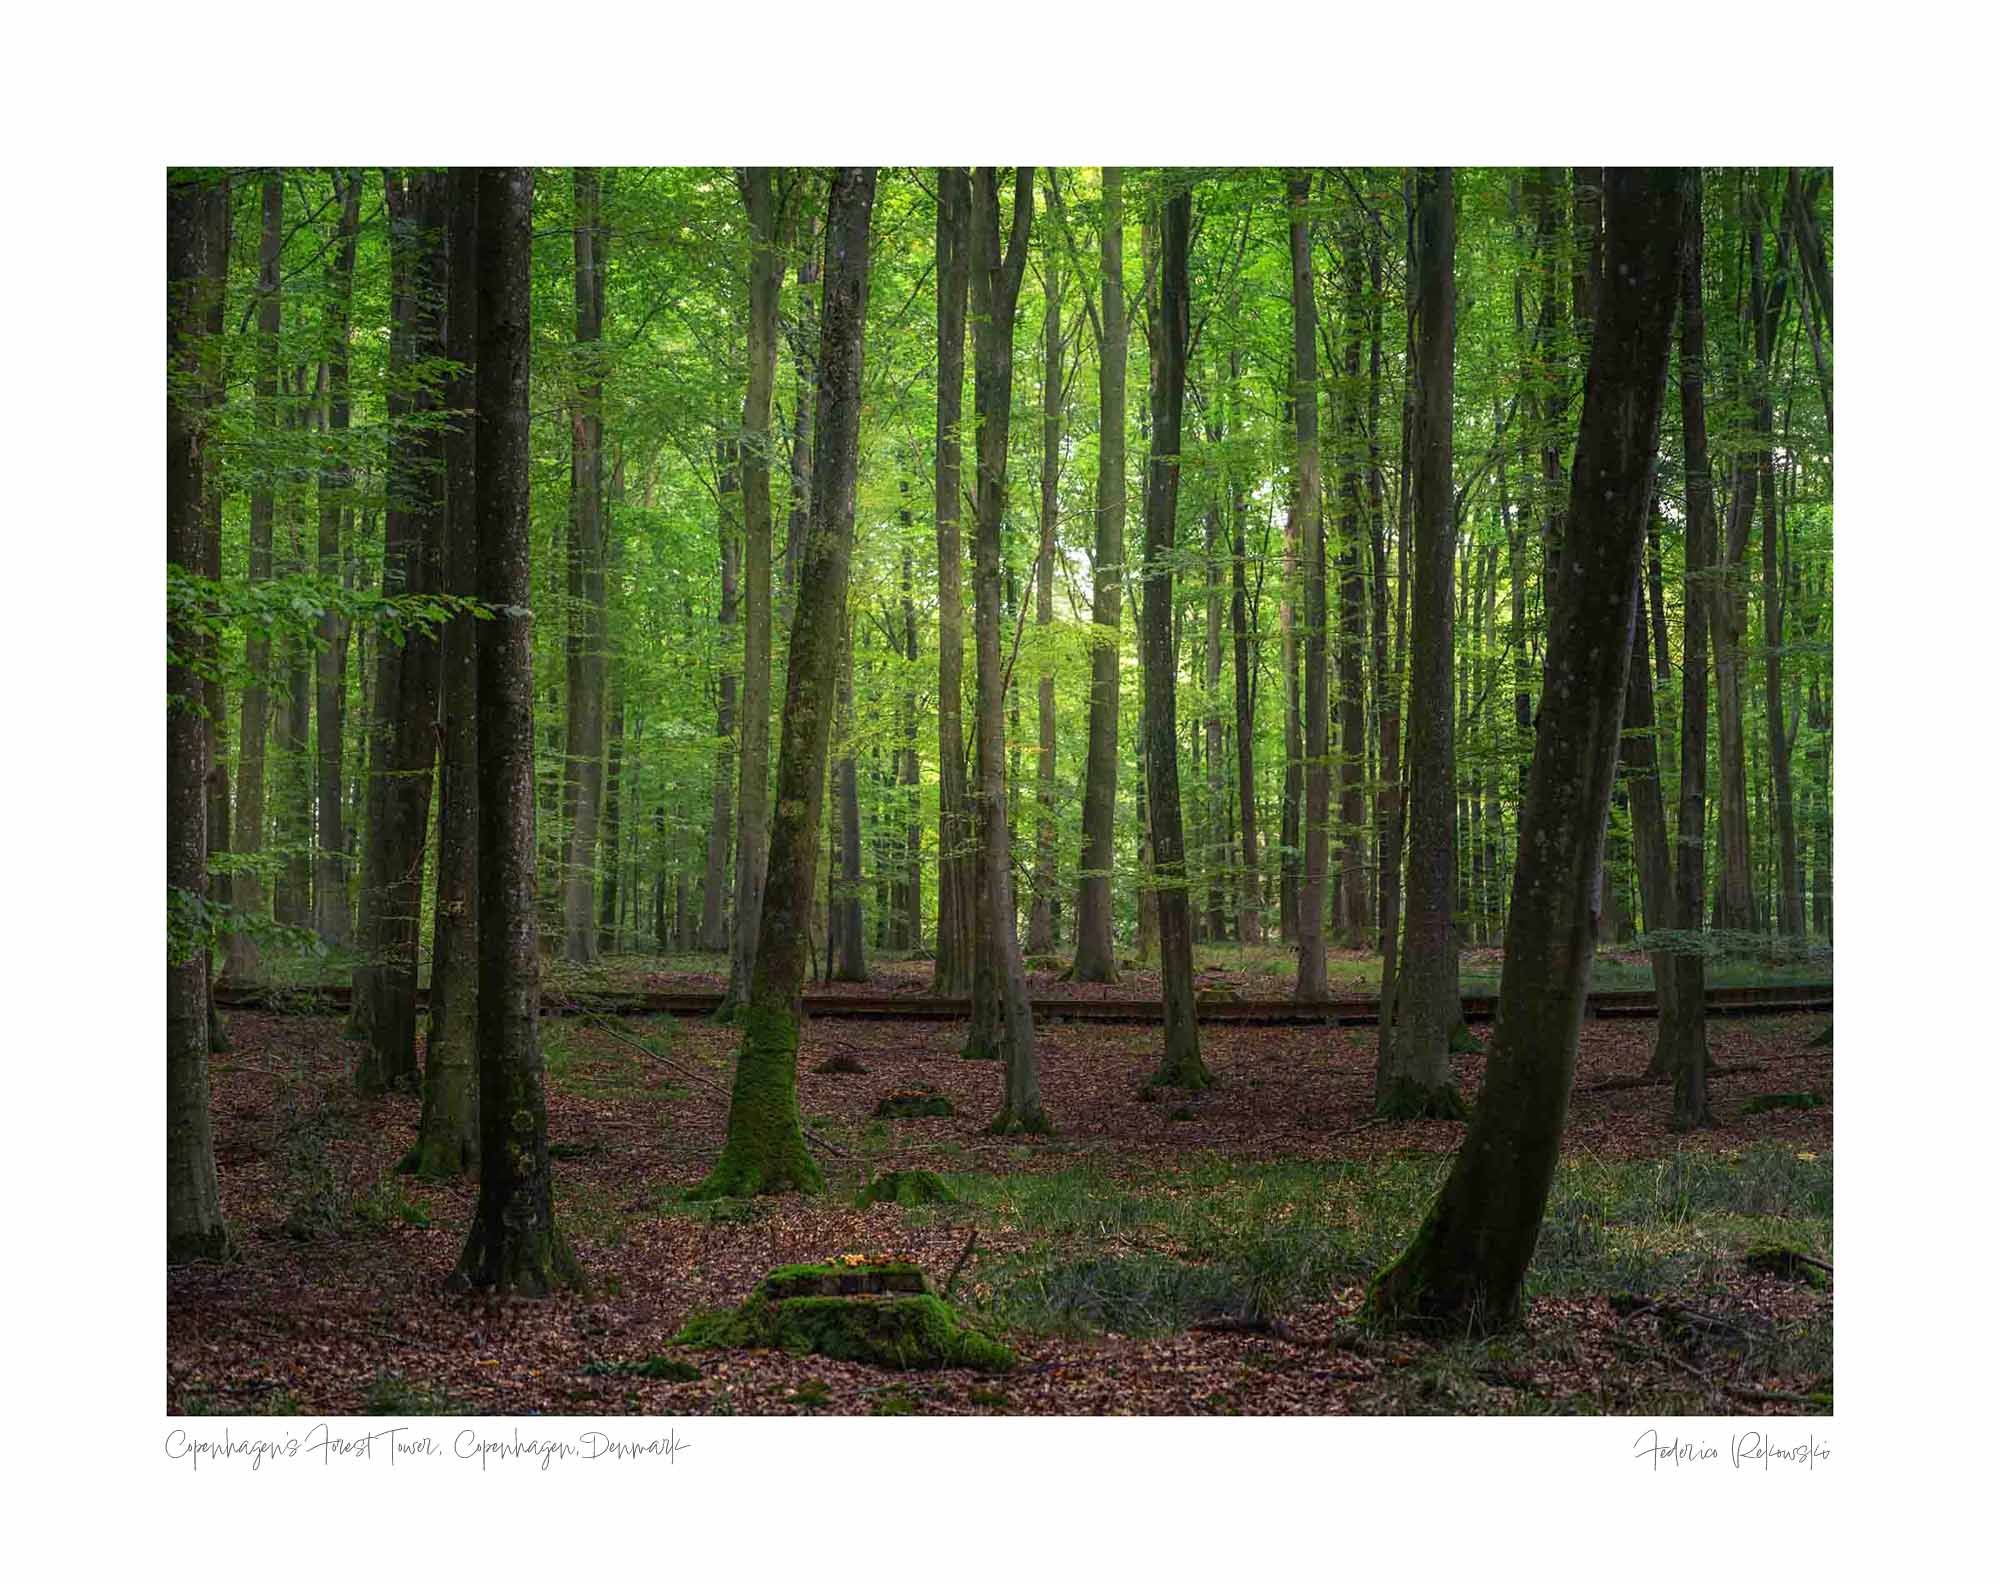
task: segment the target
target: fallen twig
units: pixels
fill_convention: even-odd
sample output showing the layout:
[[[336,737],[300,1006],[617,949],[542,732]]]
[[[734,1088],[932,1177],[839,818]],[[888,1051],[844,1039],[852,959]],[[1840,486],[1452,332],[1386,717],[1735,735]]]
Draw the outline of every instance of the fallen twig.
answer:
[[[948,1300],[958,1277],[976,1245],[978,1230],[975,1226],[969,1234],[967,1242],[953,1266],[943,1286],[942,1296]]]

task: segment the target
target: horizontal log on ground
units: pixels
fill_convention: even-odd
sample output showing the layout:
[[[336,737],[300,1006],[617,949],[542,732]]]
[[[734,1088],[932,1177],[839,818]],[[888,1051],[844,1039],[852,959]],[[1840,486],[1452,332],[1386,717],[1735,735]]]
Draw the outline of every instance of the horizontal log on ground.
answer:
[[[1215,1024],[1365,1026],[1380,1022],[1380,1001],[1373,998],[1336,999],[1307,1005],[1290,1000],[1244,1000],[1197,996],[1196,1015],[1200,1022]],[[708,1016],[720,1005],[721,993],[709,991],[606,991],[585,993],[544,992],[543,1014],[567,1014]],[[831,995],[807,995],[803,1002],[808,1018],[959,1022],[970,1017],[970,1001],[962,997]],[[1711,1016],[1765,1015],[1832,1011],[1833,985],[1826,983],[1772,986],[1722,987],[1709,990],[1706,1009]],[[349,985],[271,986],[221,982],[215,988],[219,1008],[301,1013],[333,1012],[349,1005]],[[1153,1023],[1163,1019],[1160,1001],[1134,998],[1043,997],[1031,1002],[1037,1022]],[[1588,995],[1585,1014],[1598,1018],[1647,1018],[1658,1016],[1657,998],[1652,990],[1607,990]],[[1498,1003],[1498,994],[1470,993],[1460,999],[1468,1023],[1492,1022]]]

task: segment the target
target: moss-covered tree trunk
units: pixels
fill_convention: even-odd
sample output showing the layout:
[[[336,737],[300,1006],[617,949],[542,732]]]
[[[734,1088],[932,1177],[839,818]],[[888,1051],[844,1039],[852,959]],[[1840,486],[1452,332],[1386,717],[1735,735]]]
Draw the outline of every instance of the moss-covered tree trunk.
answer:
[[[1409,1248],[1377,1279],[1368,1301],[1378,1316],[1456,1333],[1489,1331],[1519,1320],[1523,1285],[1555,1174],[1595,941],[1592,899],[1615,772],[1674,313],[1690,183],[1684,169],[1607,170],[1606,280],[1618,283],[1600,295],[1550,619],[1541,711],[1507,926],[1500,1007],[1485,1083],[1448,1181]]]
[[[1080,982],[1114,982],[1117,975],[1111,887],[1117,805],[1121,603],[1124,571],[1126,318],[1124,297],[1122,169],[1107,166],[1102,172],[1099,287],[1103,304],[1098,315],[1099,379],[1098,457],[1092,611],[1091,678],[1074,959],[1070,976]]]
[[[1147,550],[1141,623],[1148,806],[1158,898],[1164,1015],[1164,1054],[1152,1083],[1191,1089],[1206,1088],[1212,1080],[1201,1059],[1194,1009],[1190,896],[1182,821],[1177,746],[1172,564],[1175,548],[1189,327],[1188,236],[1192,195],[1183,183],[1166,198],[1161,216],[1158,291],[1148,319],[1152,369],[1150,442],[1144,509]]]
[[[1014,202],[1006,250],[1001,250],[998,172],[993,166],[975,171],[970,232],[972,309],[975,328],[976,518],[974,579],[979,793],[975,811],[980,824],[979,927],[1001,1014],[1001,1043],[1005,1064],[1005,1096],[993,1126],[998,1131],[1044,1131],[1048,1123],[1040,1101],[1034,1029],[1017,929],[1004,743],[1005,659],[1002,653],[1002,523],[1006,508],[1008,443],[1012,396],[1012,333],[1031,226],[1034,196],[1032,166],[1015,170]]]
[[[768,873],[748,1000],[737,1017],[741,1035],[723,1154],[692,1196],[706,1198],[821,1190],[824,1181],[806,1146],[799,1120],[796,1081],[801,996],[806,974],[829,740],[852,549],[869,267],[870,221],[876,181],[873,168],[836,169],[829,198],[814,438],[813,495],[790,642]]]
[[[465,613],[449,620],[441,631],[441,741],[438,792],[438,848],[431,984],[419,1132],[407,1165],[423,1177],[470,1175],[478,1162],[477,1025],[478,953],[477,913],[478,853],[477,621]],[[477,169],[459,166],[448,176],[446,204],[447,287],[445,352],[455,366],[443,394],[452,419],[445,443],[446,485],[444,588],[454,596],[477,597],[479,527],[476,508],[475,368],[477,353]]]
[[[582,1273],[555,1221],[547,1133],[543,1061],[538,1038],[539,988],[529,506],[529,374],[533,177],[526,167],[482,168],[477,193],[476,501],[479,597],[496,612],[478,625],[478,1066],[480,1130],[479,1193],[473,1221],[452,1285],[534,1298],[583,1281]]]
[[[166,412],[167,562],[195,574],[203,568],[205,478],[214,465],[205,411],[216,381],[211,363],[220,346],[207,334],[211,301],[223,291],[226,274],[226,189],[210,176],[168,174],[167,408]],[[178,944],[170,938],[167,966],[167,1262],[223,1257],[229,1250],[214,1157],[208,1077],[211,949],[206,928],[195,922]],[[175,893],[197,903],[208,894],[206,808],[209,732],[197,662],[206,658],[194,628],[170,625],[167,685],[167,879],[170,907],[186,918],[192,908],[174,908]]]
[[[1456,538],[1452,486],[1455,206],[1450,168],[1420,170],[1416,184],[1416,237],[1412,273],[1417,319],[1411,482],[1415,555],[1411,616],[1407,903],[1391,1026],[1386,1032],[1374,1095],[1378,1115],[1456,1117],[1464,1112],[1448,1067],[1451,1036],[1460,1022],[1456,943],[1452,915],[1455,892],[1452,600]]]

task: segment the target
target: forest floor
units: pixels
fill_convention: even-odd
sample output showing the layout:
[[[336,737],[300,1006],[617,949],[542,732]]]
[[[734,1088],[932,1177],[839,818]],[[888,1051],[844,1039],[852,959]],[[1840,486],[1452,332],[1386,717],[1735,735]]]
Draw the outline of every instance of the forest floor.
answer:
[[[1001,1079],[994,1065],[960,1059],[956,1026],[831,1022],[807,1028],[799,1066],[802,1115],[825,1147],[826,1197],[691,1204],[682,1199],[719,1152],[735,1036],[703,1022],[575,1017],[543,1021],[558,1218],[591,1278],[589,1294],[507,1304],[445,1294],[476,1196],[471,1182],[427,1183],[396,1173],[419,1119],[414,1097],[358,1102],[338,1018],[236,1014],[212,1067],[218,1166],[238,1259],[169,1272],[166,1399],[170,1412],[219,1414],[1770,1413],[1832,1410],[1831,1281],[1809,1262],[1791,1279],[1745,1271],[1746,1249],[1778,1241],[1830,1266],[1832,1237],[1832,1059],[1826,1014],[1712,1021],[1715,1128],[1683,1139],[1667,1130],[1668,1090],[1628,1084],[1650,1054],[1651,1021],[1587,1022],[1561,1167],[1531,1278],[1525,1327],[1493,1341],[1421,1341],[1375,1331],[1358,1317],[1368,1275],[1394,1255],[1418,1222],[1464,1132],[1460,1123],[1369,1121],[1375,1029],[1207,1027],[1201,1045],[1218,1086],[1191,1099],[1139,1089],[1158,1056],[1155,1030],[1066,1024],[1039,1031],[1044,1099],[1057,1133],[1029,1143],[985,1136]],[[964,1258],[951,1298],[966,1318],[1005,1339],[1021,1360],[1013,1373],[901,1372],[783,1352],[696,1351],[669,1340],[693,1311],[735,1305],[770,1268],[846,1253],[912,1258],[941,1286]],[[852,1206],[872,1173],[910,1167],[940,1172],[959,1201],[920,1208]],[[871,1113],[885,1095],[916,1086],[949,1096],[955,1116],[880,1122]],[[813,1070],[836,1053],[856,1056],[868,1070],[847,1076]],[[1819,1097],[1811,1108],[1755,1109],[1764,1094]],[[1483,1055],[1455,1061],[1463,1091],[1476,1092]]]

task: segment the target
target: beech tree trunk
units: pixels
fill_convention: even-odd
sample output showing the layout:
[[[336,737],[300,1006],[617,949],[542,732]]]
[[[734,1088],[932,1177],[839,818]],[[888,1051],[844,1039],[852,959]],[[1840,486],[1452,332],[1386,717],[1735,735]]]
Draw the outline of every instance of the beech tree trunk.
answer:
[[[1194,1006],[1190,893],[1184,843],[1177,754],[1176,695],[1172,560],[1175,549],[1189,324],[1188,250],[1191,197],[1186,184],[1166,196],[1161,221],[1161,248],[1157,296],[1149,320],[1152,416],[1144,509],[1147,553],[1141,623],[1148,808],[1158,900],[1164,1012],[1164,1054],[1150,1084],[1200,1090],[1213,1081],[1201,1060]]]
[[[1102,169],[1099,277],[1101,305],[1097,318],[1099,361],[1098,457],[1092,607],[1091,681],[1076,919],[1076,948],[1070,977],[1079,982],[1115,983],[1117,975],[1111,885],[1115,856],[1115,819],[1117,799],[1121,608],[1124,570],[1126,360],[1128,335],[1124,294],[1122,168]]]
[[[476,511],[479,597],[496,612],[477,626],[478,986],[479,1197],[451,1286],[529,1298],[584,1284],[583,1273],[554,1219],[543,1063],[538,1031],[540,962],[536,886],[535,796],[529,507],[529,387],[532,172],[524,167],[487,167],[477,175]]]
[[[1456,1117],[1464,1113],[1449,1067],[1449,1043],[1460,1018],[1453,908],[1455,887],[1452,598],[1456,533],[1452,487],[1455,208],[1451,168],[1422,169],[1416,180],[1416,245],[1411,276],[1417,316],[1415,431],[1411,447],[1415,562],[1411,617],[1408,860],[1404,933],[1399,958],[1393,1029],[1385,1041],[1374,1094],[1378,1115]]]
[[[739,499],[734,444],[719,441],[717,455],[720,591],[717,650],[719,657],[717,747],[710,822],[703,881],[703,900],[699,945],[703,951],[717,952],[729,949],[726,899],[734,805],[733,786],[737,678],[733,664],[738,652],[732,636],[737,620],[740,549],[731,503]]]
[[[1061,457],[1063,373],[1063,346],[1060,311],[1061,283],[1052,248],[1044,264],[1043,370],[1039,540],[1035,565],[1036,623],[1044,657],[1037,684],[1036,840],[1027,952],[1035,956],[1054,952],[1055,836],[1054,820],[1056,735],[1054,674],[1049,662],[1048,632],[1053,622],[1053,579],[1058,521],[1058,481]]]
[[[1049,1125],[1040,1100],[1035,1035],[1017,929],[1004,749],[1005,661],[1001,647],[1002,520],[1006,509],[1008,446],[1012,385],[1012,333],[1032,220],[1034,193],[1032,166],[1015,169],[1014,204],[1005,254],[1001,251],[998,173],[994,167],[979,167],[974,176],[970,232],[972,314],[975,326],[975,398],[977,477],[974,575],[979,789],[976,810],[981,832],[974,900],[1001,1010],[1001,1052],[1005,1065],[1005,1095],[992,1127],[995,1132],[1045,1132]]]
[[[828,978],[863,983],[867,978],[862,900],[861,827],[858,797],[858,778],[852,740],[854,722],[852,617],[842,611],[835,723],[838,752],[833,768],[837,794],[837,861],[830,865],[835,891],[829,919],[828,942]]]
[[[1507,928],[1499,1015],[1479,1102],[1446,1184],[1408,1249],[1376,1280],[1368,1304],[1379,1317],[1460,1334],[1489,1332],[1519,1322],[1523,1288],[1558,1159],[1594,945],[1592,896],[1615,769],[1634,631],[1636,593],[1654,472],[1690,185],[1684,169],[1607,169],[1606,281],[1618,282],[1599,296],[1560,562],[1553,585],[1541,711]]]
[[[969,178],[963,167],[940,167],[936,235],[937,317],[937,391],[934,508],[938,573],[939,677],[938,710],[940,797],[939,828],[939,909],[932,993],[960,997],[972,989],[975,969],[974,838],[966,779],[966,743],[963,726],[964,606],[961,536],[963,387],[970,253],[971,192]]]
[[[340,581],[343,571],[343,542],[351,517],[352,470],[344,451],[350,427],[349,348],[353,277],[357,254],[361,187],[360,172],[336,169],[332,174],[340,214],[335,251],[326,268],[325,349],[327,372],[326,459],[319,476],[318,571],[329,584]],[[343,803],[348,622],[331,610],[321,619],[317,675],[316,801],[318,820],[313,888],[316,932],[329,947],[346,947],[352,934]]]
[[[216,463],[207,413],[220,382],[215,369],[221,342],[210,333],[215,303],[226,287],[228,193],[214,177],[169,173],[167,258],[166,553],[168,562],[196,574],[204,568],[205,515]],[[231,1245],[222,1213],[214,1153],[208,1076],[211,950],[207,929],[197,924],[167,957],[166,1183],[167,1263],[227,1257]],[[197,664],[212,657],[207,644],[186,624],[169,624],[167,690],[167,880],[171,908],[177,893],[198,904],[208,896],[207,782],[210,736]]]
[[[796,1078],[801,998],[807,967],[828,747],[853,539],[868,276],[870,218],[877,175],[872,168],[840,168],[833,174],[827,214],[825,271],[815,417],[812,509],[790,639],[768,875],[748,998],[739,1019],[742,1033],[722,1156],[691,1197],[708,1198],[822,1190],[823,1177],[807,1150],[799,1119]]]
[[[263,854],[266,816],[265,758],[269,724],[270,637],[251,633],[245,643],[246,682],[242,690],[237,752],[236,824],[232,844],[235,855],[250,862],[237,870],[233,885],[233,905],[248,918],[261,918],[265,911],[265,888],[256,862]],[[272,170],[261,183],[261,228],[257,293],[254,409],[260,429],[275,427],[279,380],[278,358],[281,311],[279,266],[284,212],[282,171]],[[250,490],[248,581],[253,584],[269,580],[273,570],[274,491],[270,464],[257,467]],[[226,943],[225,975],[235,981],[256,980],[262,972],[261,950],[249,935],[233,932]]]
[[[599,171],[589,166],[572,170],[575,339],[575,391],[571,412],[571,466],[568,558],[569,629],[566,651],[564,826],[567,844],[562,872],[563,952],[569,962],[586,965],[598,961],[594,883],[604,790],[606,642],[606,546],[603,462],[603,379],[604,255],[606,236],[602,220]]]
[[[1366,599],[1361,548],[1363,535],[1365,435],[1360,383],[1363,290],[1361,247],[1351,234],[1345,248],[1345,293],[1347,301],[1340,457],[1340,646],[1338,667],[1341,740],[1340,775],[1340,874],[1338,891],[1341,945],[1361,948],[1368,939],[1370,907],[1366,870],[1366,808],[1363,784],[1367,755],[1363,662]]]
[[[417,953],[436,741],[439,653],[436,634],[410,630],[399,645],[383,643],[376,718],[386,726],[372,760],[367,876],[372,908],[364,904],[366,965],[356,973],[355,994],[367,1047],[357,1064],[356,1081],[361,1093],[417,1089],[416,1022]],[[443,506],[442,434],[424,424],[440,401],[435,389],[421,387],[392,413],[383,584],[385,593],[427,595],[439,585]],[[443,356],[443,176],[427,171],[390,179],[392,245],[402,286],[402,373]]]
[[[1322,509],[1318,411],[1317,318],[1311,258],[1310,179],[1301,173],[1288,182],[1292,326],[1292,400],[1296,443],[1294,524],[1287,539],[1296,539],[1300,557],[1305,631],[1302,707],[1304,767],[1303,852],[1297,919],[1298,965],[1294,999],[1303,1002],[1323,1002],[1328,994],[1325,934],[1329,796],[1329,698],[1327,660],[1326,550]]]
[[[1237,939],[1244,944],[1261,942],[1263,934],[1254,758],[1254,702],[1247,578],[1247,500],[1241,478],[1231,469],[1227,480],[1233,536],[1231,551],[1231,629],[1234,667],[1234,712],[1237,786],[1236,793],[1241,834],[1237,911]],[[1224,429],[1225,450],[1240,397],[1240,353],[1232,347]]]
[[[477,1170],[479,1143],[477,1072],[478,1016],[478,750],[477,621],[469,614],[452,617],[441,631],[441,748],[438,783],[438,852],[429,1015],[418,1138],[405,1165],[426,1179],[472,1174]],[[475,415],[478,332],[478,170],[455,166],[447,179],[446,228],[447,270],[445,351],[456,367],[444,390],[444,405],[454,416],[445,443],[445,592],[477,598],[479,562]]]
[[[744,523],[744,673],[741,708],[734,921],[729,982],[715,1020],[728,1022],[746,998],[755,957],[768,851],[772,618],[771,416],[778,340],[778,300],[784,272],[784,259],[777,245],[781,210],[770,167],[747,167],[738,174],[752,239],[749,288],[748,372],[743,413],[742,480]]]

